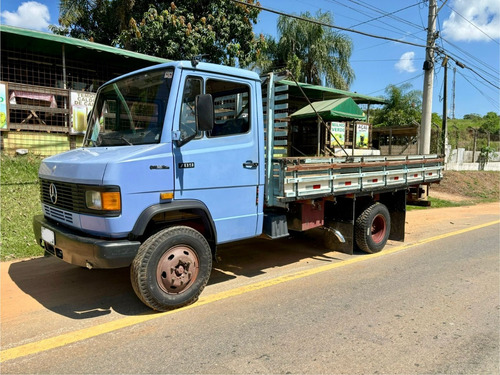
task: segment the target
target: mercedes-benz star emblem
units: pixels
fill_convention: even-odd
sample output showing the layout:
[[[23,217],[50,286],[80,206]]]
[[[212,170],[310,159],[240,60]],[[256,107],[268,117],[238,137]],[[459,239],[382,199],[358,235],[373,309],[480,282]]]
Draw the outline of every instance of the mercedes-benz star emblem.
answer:
[[[57,191],[56,187],[54,183],[51,183],[49,187],[49,196],[52,203],[55,204],[57,203]]]

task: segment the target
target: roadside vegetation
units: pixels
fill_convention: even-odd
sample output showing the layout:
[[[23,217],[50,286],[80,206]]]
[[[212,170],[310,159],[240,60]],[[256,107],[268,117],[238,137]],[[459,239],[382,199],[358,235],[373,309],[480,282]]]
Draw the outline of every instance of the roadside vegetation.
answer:
[[[22,156],[12,157],[1,155],[0,197],[1,205],[0,235],[1,261],[44,255],[42,248],[36,244],[33,233],[32,224],[32,217],[41,212],[39,185],[37,174],[41,159],[33,156]]]
[[[44,255],[43,250],[35,243],[32,227],[32,219],[34,215],[41,213],[39,185],[37,174],[41,159],[35,156],[19,156],[13,157],[1,155],[1,178],[0,190],[1,210],[0,233],[1,261],[7,261]],[[432,185],[430,193],[431,208],[447,207],[468,205],[496,201],[500,200],[500,172],[459,172],[447,171],[441,184]]]

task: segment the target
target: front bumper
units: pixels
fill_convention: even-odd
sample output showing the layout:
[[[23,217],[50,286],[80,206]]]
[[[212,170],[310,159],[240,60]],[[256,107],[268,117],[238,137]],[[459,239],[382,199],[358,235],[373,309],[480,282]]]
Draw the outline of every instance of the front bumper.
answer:
[[[49,253],[71,264],[84,267],[97,268],[115,268],[126,267],[130,265],[138,251],[140,244],[138,241],[121,240],[107,240],[84,235],[61,225],[54,221],[46,219],[43,215],[36,215],[33,220],[33,226],[36,239],[39,244]],[[54,244],[50,244],[42,239],[42,227],[54,233]]]

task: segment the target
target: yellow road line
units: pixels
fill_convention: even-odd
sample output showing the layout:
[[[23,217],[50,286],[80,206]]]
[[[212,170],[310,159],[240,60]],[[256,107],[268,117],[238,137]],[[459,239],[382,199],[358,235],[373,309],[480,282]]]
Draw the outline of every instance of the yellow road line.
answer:
[[[128,327],[165,316],[212,303],[218,301],[247,293],[283,283],[328,271],[337,268],[398,252],[409,248],[465,233],[493,225],[499,224],[500,220],[483,224],[424,239],[410,244],[406,244],[374,254],[370,254],[302,271],[259,282],[200,298],[197,303],[178,309],[161,313],[148,313],[136,316],[132,316],[71,332],[54,337],[0,351],[0,362],[3,362],[53,349]]]

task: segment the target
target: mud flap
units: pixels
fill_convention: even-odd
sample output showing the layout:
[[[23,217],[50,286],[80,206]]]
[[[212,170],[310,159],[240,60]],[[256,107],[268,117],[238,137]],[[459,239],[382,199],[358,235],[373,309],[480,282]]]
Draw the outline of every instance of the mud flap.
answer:
[[[354,248],[354,234],[355,212],[355,199],[345,198],[347,199],[338,199],[337,202],[325,201],[325,227],[328,229],[325,232],[325,245],[329,250],[336,251],[352,255]],[[345,243],[342,243],[333,232],[328,230],[330,228],[339,231],[345,239]]]
[[[406,206],[406,190],[401,190],[390,194],[385,195],[381,197],[381,201],[388,209],[390,213],[391,223],[391,228],[389,238],[389,240],[400,241],[404,241],[405,235]]]

